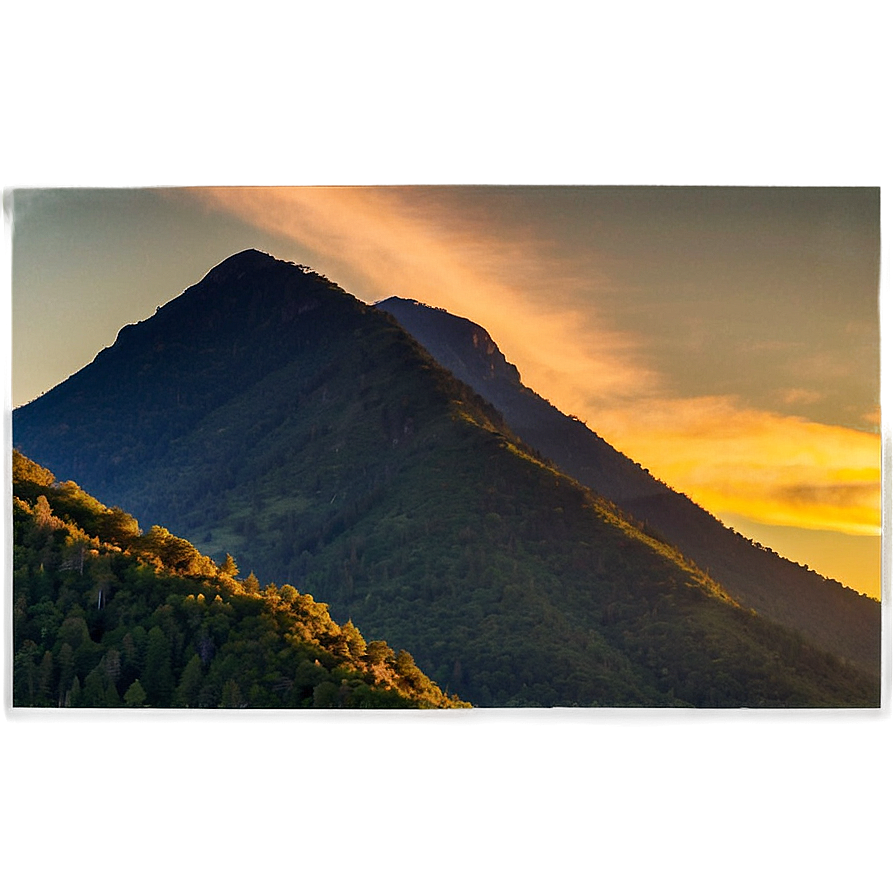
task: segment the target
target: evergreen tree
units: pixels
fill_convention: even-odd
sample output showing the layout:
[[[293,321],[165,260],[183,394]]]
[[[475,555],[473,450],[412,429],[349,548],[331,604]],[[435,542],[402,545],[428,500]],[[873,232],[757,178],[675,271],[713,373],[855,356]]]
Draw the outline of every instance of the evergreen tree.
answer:
[[[233,679],[229,679],[225,685],[222,694],[222,699],[219,708],[233,709],[244,708],[244,703],[243,696],[239,684]]]
[[[333,681],[327,680],[317,685],[314,689],[313,694],[313,708],[335,708],[339,706],[339,688]]]
[[[161,628],[157,624],[148,632],[146,655],[143,671],[141,677],[148,701],[153,706],[170,706],[174,688],[173,675],[171,665],[171,651],[169,641]]]
[[[105,655],[103,662],[103,668],[107,679],[113,686],[117,684],[121,671],[121,654],[116,648],[110,648]]]
[[[35,641],[27,640],[16,653],[14,659],[14,704],[18,706],[34,706],[37,695],[38,670],[36,659],[39,649]]]
[[[138,678],[136,679],[127,690],[124,695],[125,705],[130,708],[143,707],[146,703],[147,695]]]
[[[175,705],[182,707],[196,707],[202,684],[202,663],[198,654],[194,654],[184,669],[176,692],[174,701]]]
[[[90,672],[85,680],[84,687],[81,699],[84,706],[93,707],[102,707],[106,706],[106,683],[100,667],[96,667]]]
[[[360,659],[365,655],[367,648],[366,642],[360,632],[350,619],[342,627],[342,633],[344,637],[349,654],[355,659]]]
[[[54,673],[54,665],[52,653],[47,649],[44,653],[38,672],[37,685],[37,689],[39,705],[46,706],[52,706],[51,693],[52,681]]]

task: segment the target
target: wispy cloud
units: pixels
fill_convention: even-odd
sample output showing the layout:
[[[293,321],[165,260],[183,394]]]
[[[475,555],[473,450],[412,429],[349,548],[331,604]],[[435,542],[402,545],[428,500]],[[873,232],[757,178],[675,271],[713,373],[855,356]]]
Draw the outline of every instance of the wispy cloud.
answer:
[[[292,188],[204,189],[193,192],[206,202],[308,248],[327,263],[324,272],[369,302],[395,294],[439,306],[477,321],[499,338],[502,349],[524,371],[529,385],[567,409],[581,408],[589,392],[598,387],[608,397],[621,399],[643,394],[657,385],[656,375],[638,354],[638,345],[631,335],[616,331],[594,306],[584,313],[570,301],[573,292],[583,286],[581,279],[553,257],[550,247],[529,230],[521,241],[517,232],[512,239],[491,230],[489,222],[454,208],[415,202],[415,189]],[[593,289],[607,288],[606,282],[591,276]]]
[[[778,394],[781,403],[789,407],[813,405],[821,401],[824,396],[817,390],[796,387],[781,390]]]
[[[645,353],[638,334],[620,331],[601,310],[601,299],[615,295],[625,284],[612,284],[592,267],[586,272],[573,268],[532,228],[521,225],[506,233],[468,207],[449,205],[413,188],[273,188],[200,189],[193,196],[317,255],[323,272],[368,302],[394,294],[414,298],[470,318],[486,327],[521,371],[524,381],[565,411],[587,419],[593,429],[677,489],[684,491],[716,515],[737,514],[765,523],[867,534],[880,532],[878,436],[751,407],[739,396],[680,397],[658,373]],[[782,397],[792,407],[805,409],[819,396],[795,383]],[[579,300],[584,291],[590,296],[586,311]]]

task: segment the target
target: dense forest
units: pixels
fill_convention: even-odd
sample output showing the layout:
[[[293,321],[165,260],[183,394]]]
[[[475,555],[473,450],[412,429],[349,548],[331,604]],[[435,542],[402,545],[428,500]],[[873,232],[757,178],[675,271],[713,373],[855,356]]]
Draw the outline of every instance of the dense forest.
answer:
[[[186,541],[157,526],[142,534],[135,519],[117,507],[107,508],[70,482],[57,483],[50,472],[15,451],[13,457],[14,608],[14,706],[43,707],[348,708],[433,708],[465,705],[447,697],[419,670],[407,650],[394,651],[384,641],[367,642],[351,621],[337,626],[325,605],[289,585],[261,587],[253,573],[241,579],[232,556],[218,566]]]
[[[743,607],[678,551],[595,493],[555,469],[517,437],[494,407],[441,366],[388,315],[364,305],[321,276],[254,251],[233,256],[142,324],[130,326],[91,365],[14,414],[14,443],[26,453],[109,504],[124,506],[145,525],[178,532],[222,565],[229,553],[266,580],[286,581],[325,600],[336,620],[353,620],[366,636],[404,647],[438,686],[478,706],[877,706],[879,678]]]

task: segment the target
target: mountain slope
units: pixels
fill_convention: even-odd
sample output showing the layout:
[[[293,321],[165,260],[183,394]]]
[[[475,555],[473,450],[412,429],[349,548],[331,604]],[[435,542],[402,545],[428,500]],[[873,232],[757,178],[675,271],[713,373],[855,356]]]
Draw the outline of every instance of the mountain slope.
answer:
[[[142,522],[181,532],[213,557],[231,550],[243,568],[324,596],[336,618],[354,620],[368,636],[410,649],[426,675],[478,705],[877,705],[879,682],[739,607],[683,557],[622,519],[611,505],[532,456],[490,405],[441,367],[394,321],[308,270],[250,251],[229,259],[147,321],[126,329],[91,365],[14,415],[14,442],[36,460],[77,481],[105,502],[127,506]]]
[[[135,520],[117,508],[108,509],[70,483],[56,483],[52,474],[16,452],[13,458],[15,582],[14,605],[14,705],[23,706],[117,707],[122,706],[260,708],[433,708],[463,705],[444,696],[419,670],[405,651],[395,652],[381,641],[367,644],[352,623],[336,626],[324,605],[288,586],[261,589],[251,577],[241,582],[230,559],[220,569],[187,542],[157,528],[141,535]]]
[[[877,674],[880,667],[880,604],[756,545],[727,527],[682,494],[670,489],[575,419],[565,415],[522,383],[517,368],[509,363],[486,331],[475,323],[412,300],[393,297],[376,306],[390,314],[442,364],[496,407],[514,432],[564,472],[598,492],[682,551],[718,582],[741,604],[799,632],[820,646]]]

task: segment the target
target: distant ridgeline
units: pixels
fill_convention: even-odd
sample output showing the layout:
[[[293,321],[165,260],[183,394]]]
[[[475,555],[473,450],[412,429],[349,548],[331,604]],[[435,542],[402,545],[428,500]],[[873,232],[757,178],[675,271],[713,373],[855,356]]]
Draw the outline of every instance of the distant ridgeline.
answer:
[[[478,706],[878,706],[880,691],[875,659],[819,646],[818,638],[760,608],[743,608],[691,560],[636,520],[529,448],[489,401],[446,370],[388,314],[360,302],[314,272],[251,250],[228,259],[149,319],[123,329],[114,345],[55,389],[14,413],[14,445],[64,479],[73,479],[104,503],[127,508],[143,525],[178,532],[222,564],[228,551],[265,580],[287,581],[326,600],[335,619],[353,620],[367,636],[409,649],[425,674],[443,688]],[[881,632],[877,620],[859,615],[871,641]]]
[[[132,517],[117,508],[108,509],[70,482],[56,483],[52,474],[14,451],[13,461],[14,585],[14,705],[33,707],[364,708],[444,707],[465,705],[442,694],[419,670],[406,650],[396,653],[382,641],[367,643],[351,621],[339,626],[330,618],[327,606],[287,585],[261,588],[254,574],[241,580],[231,557],[219,567],[187,542],[156,526],[143,535]]]
[[[879,675],[881,643],[881,606],[877,602],[761,547],[726,526],[682,494],[671,489],[575,419],[564,414],[521,382],[519,373],[482,327],[468,320],[412,300],[392,297],[376,305],[390,314],[442,364],[497,408],[513,431],[565,473],[604,496],[662,540],[672,544],[720,583],[740,605],[796,630],[819,646],[851,661],[873,675]]]

